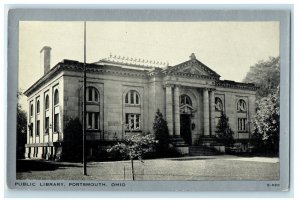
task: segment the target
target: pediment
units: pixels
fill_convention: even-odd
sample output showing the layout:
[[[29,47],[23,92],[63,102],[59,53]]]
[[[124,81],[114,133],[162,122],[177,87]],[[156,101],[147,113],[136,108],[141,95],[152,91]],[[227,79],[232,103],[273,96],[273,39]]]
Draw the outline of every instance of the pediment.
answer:
[[[209,76],[209,74],[200,66],[194,64],[190,64],[192,65],[189,65],[186,67],[181,68],[177,70],[177,72],[182,73],[186,73],[196,75],[202,75]]]
[[[172,67],[167,70],[167,72],[172,73],[179,74],[183,73],[184,74],[200,76],[221,77],[218,74],[199,61],[195,59],[193,59],[177,65]]]

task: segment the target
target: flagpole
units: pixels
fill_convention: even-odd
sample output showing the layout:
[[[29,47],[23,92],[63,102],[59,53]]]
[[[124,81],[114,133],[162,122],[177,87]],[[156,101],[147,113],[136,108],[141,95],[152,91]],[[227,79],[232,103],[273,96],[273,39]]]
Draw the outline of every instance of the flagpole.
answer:
[[[83,87],[83,122],[83,142],[83,175],[87,175],[87,171],[86,152],[86,21],[84,21],[84,60],[83,67],[84,73],[83,78],[84,76]]]

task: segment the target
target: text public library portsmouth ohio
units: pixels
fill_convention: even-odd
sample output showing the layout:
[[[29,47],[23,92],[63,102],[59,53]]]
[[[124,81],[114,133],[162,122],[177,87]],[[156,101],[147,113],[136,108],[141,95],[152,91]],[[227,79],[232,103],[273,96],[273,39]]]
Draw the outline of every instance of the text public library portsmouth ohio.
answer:
[[[229,118],[229,124],[234,133],[235,144],[239,144],[241,151],[249,151],[252,125],[251,120],[255,114],[255,103],[257,87],[253,84],[224,80],[220,80],[220,75],[198,60],[195,54],[191,54],[188,60],[175,66],[170,66],[166,63],[111,55],[94,63],[87,64],[86,117],[86,138],[87,154],[89,158],[102,158],[107,148],[123,139],[125,135],[136,133],[143,134],[152,133],[155,114],[159,108],[168,124],[170,143],[179,153],[186,155],[196,155],[202,153],[206,150],[225,152],[225,146],[216,142],[216,126],[223,112]],[[64,60],[50,69],[51,47],[44,46],[41,51],[44,71],[44,75],[23,93],[28,97],[28,124],[27,139],[25,158],[40,158],[52,159],[67,152],[68,145],[75,141],[81,144],[82,137],[68,137],[65,131],[69,120],[78,118],[82,122],[83,112],[83,63],[71,60]]]

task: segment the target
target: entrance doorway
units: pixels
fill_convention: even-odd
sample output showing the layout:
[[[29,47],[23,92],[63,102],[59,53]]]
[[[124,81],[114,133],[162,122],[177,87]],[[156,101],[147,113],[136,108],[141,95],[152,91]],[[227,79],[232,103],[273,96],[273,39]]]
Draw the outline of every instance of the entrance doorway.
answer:
[[[191,131],[191,115],[189,114],[181,114],[180,117],[180,132],[181,136],[185,141],[186,143],[190,145],[192,144]]]

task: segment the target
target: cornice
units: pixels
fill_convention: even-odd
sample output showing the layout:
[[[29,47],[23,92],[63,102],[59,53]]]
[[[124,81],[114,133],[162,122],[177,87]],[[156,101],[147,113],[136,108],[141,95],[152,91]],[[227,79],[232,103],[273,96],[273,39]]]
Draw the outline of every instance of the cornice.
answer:
[[[216,81],[215,85],[219,87],[230,88],[239,89],[243,89],[255,91],[260,88],[254,85],[256,84],[248,83],[243,83],[231,81],[226,81],[226,80],[224,81]]]

